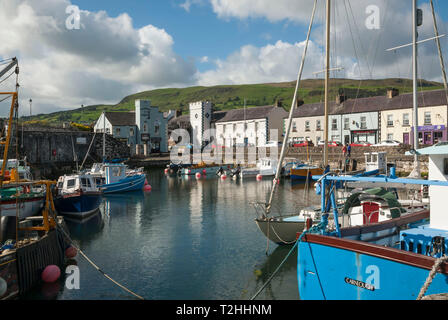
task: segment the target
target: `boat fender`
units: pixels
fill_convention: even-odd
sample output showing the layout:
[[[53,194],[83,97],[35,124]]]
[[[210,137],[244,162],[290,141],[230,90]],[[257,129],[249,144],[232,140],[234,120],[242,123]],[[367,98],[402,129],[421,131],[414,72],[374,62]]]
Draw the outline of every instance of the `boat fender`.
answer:
[[[43,271],[41,276],[42,280],[46,283],[52,283],[58,280],[61,274],[61,272],[58,266],[54,265],[48,265]]]
[[[201,177],[201,173],[197,172],[199,173],[196,173],[195,177],[197,178],[195,179],[200,179]]]
[[[77,249],[75,247],[72,246],[68,247],[65,251],[65,256],[70,259],[71,259],[75,257],[76,257],[77,253]]]
[[[7,283],[4,279],[0,277],[0,299],[7,291]]]
[[[168,174],[169,170],[167,167],[164,171],[165,174]]]
[[[262,179],[262,175],[260,174],[259,174],[256,176],[256,180],[259,181],[263,180]]]
[[[221,177],[221,180],[226,180],[227,178],[227,177],[224,173]]]
[[[203,169],[202,172],[205,176],[206,174],[206,169]]]
[[[151,185],[148,184],[144,186],[144,191],[151,191],[152,189]]]

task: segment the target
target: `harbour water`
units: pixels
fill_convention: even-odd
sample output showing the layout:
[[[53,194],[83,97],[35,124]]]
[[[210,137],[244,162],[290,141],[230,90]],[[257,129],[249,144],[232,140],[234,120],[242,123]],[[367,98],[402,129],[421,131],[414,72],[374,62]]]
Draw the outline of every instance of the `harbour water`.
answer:
[[[223,181],[214,175],[198,180],[194,177],[167,177],[160,168],[147,171],[152,191],[127,193],[105,196],[99,213],[83,223],[67,221],[72,238],[87,255],[108,275],[146,299],[157,300],[223,300],[250,299],[267,280],[288,253],[291,247],[269,243],[254,222],[255,210],[251,202],[266,201],[272,185],[270,177],[258,182],[255,178],[235,181],[230,179]],[[59,283],[38,287],[24,299],[57,299],[61,300],[82,299],[94,300],[115,299],[133,299],[134,297],[112,283],[78,254],[76,258],[80,273],[79,289],[67,289],[63,276]],[[291,186],[290,180],[283,180],[276,194],[272,214],[291,214],[306,206],[320,203],[312,188],[306,193],[303,185]],[[257,299],[276,300],[298,299],[296,267],[297,257],[295,252]]]

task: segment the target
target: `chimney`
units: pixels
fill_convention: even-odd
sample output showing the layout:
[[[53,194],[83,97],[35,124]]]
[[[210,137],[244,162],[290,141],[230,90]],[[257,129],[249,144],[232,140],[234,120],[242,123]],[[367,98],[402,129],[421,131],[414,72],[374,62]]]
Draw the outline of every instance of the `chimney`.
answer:
[[[296,99],[296,103],[295,107],[298,108],[298,107],[303,105],[304,103],[305,102],[301,99]]]
[[[338,104],[342,104],[347,98],[346,96],[342,94],[338,94],[336,97],[336,103]]]
[[[387,98],[392,99],[394,97],[399,95],[399,90],[395,88],[392,88],[387,90]]]

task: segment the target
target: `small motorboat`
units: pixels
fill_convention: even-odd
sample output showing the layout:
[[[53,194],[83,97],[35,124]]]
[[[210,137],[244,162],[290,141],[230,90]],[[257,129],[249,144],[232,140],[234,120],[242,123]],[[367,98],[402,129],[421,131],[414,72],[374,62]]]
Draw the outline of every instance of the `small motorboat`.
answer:
[[[57,195],[54,202],[57,210],[60,214],[75,218],[84,219],[95,213],[98,210],[101,203],[101,191],[96,185],[92,176],[88,174],[74,174],[72,175],[66,175],[59,177],[57,187]]]

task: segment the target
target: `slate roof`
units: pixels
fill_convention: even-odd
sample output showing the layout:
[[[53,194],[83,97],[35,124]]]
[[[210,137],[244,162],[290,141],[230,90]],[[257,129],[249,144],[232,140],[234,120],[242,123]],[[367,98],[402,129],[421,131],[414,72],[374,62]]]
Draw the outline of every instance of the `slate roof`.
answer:
[[[398,95],[392,98],[388,98],[387,96],[381,96],[353,99],[349,99],[338,105],[334,100],[329,103],[329,115],[382,111],[413,108],[413,97],[412,93],[407,93]],[[448,104],[445,92],[444,90],[434,90],[430,91],[418,92],[418,106],[421,107],[440,106]],[[297,118],[301,117],[322,116],[324,115],[324,102],[320,103],[304,104],[294,111],[293,117]]]
[[[278,107],[272,106],[266,106],[254,107],[243,109],[234,109],[227,111],[226,115],[222,118],[220,120],[216,121],[217,123],[222,122],[236,121],[258,119],[266,118],[273,109]]]
[[[135,120],[135,113],[133,112],[107,112],[105,113],[106,117],[113,126],[131,126],[136,125]]]

